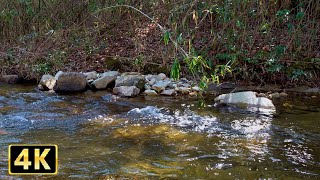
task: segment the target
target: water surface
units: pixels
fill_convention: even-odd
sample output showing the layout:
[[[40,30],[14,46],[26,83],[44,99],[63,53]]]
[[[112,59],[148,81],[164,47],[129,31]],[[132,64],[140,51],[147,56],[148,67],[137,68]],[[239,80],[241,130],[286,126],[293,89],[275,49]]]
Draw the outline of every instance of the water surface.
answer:
[[[197,106],[197,99],[186,97],[142,97],[131,99],[125,99],[117,98],[106,91],[93,92],[89,91],[81,94],[61,95],[35,91],[34,86],[0,85],[0,179],[7,179],[11,177],[7,173],[7,149],[9,144],[57,144],[59,148],[59,175],[52,177],[61,179],[76,178],[105,178],[114,177],[137,178],[208,179],[256,179],[260,178],[285,179],[320,179],[320,98],[305,98],[304,96],[284,99],[275,102],[277,107],[277,114],[273,116],[250,113],[231,107],[215,107],[211,98],[206,99],[207,107],[202,109]]]

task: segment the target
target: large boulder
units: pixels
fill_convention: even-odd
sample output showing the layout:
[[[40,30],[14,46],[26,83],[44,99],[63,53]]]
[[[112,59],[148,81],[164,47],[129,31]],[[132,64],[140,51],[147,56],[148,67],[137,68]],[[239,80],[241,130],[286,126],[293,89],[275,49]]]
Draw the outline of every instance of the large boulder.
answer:
[[[4,75],[0,77],[0,81],[4,82],[8,84],[15,84],[19,82],[19,80],[20,80],[18,75]]]
[[[50,91],[48,90],[53,90],[54,87],[56,83],[56,81],[55,77],[54,77],[51,75],[50,75],[46,74],[48,75],[43,75],[39,83],[40,87],[41,85],[41,90]]]
[[[124,97],[134,97],[138,95],[139,95],[140,91],[140,89],[135,86],[119,86],[121,87],[116,87],[113,89],[113,93],[119,96]]]
[[[275,111],[275,107],[271,100],[264,97],[257,97],[255,92],[249,91],[245,92],[242,92],[226,94],[221,95],[216,98],[215,99],[216,102],[224,104],[233,104],[238,106],[242,108],[254,109],[258,111],[263,109],[273,111]]]
[[[135,86],[141,90],[145,89],[144,88],[145,83],[145,79],[144,76],[138,73],[134,73],[132,72],[130,73],[125,73],[120,76],[116,79],[115,87],[128,86]]]
[[[119,72],[117,71],[108,71],[110,72],[106,72],[100,75],[100,77],[93,82],[92,85],[97,89],[103,89],[107,88],[110,84],[114,83],[118,76],[119,76]]]
[[[84,91],[86,90],[87,80],[85,75],[81,73],[73,72],[61,72],[61,71],[57,73],[55,77],[57,81],[55,86],[54,87],[54,91],[59,92],[77,92]]]

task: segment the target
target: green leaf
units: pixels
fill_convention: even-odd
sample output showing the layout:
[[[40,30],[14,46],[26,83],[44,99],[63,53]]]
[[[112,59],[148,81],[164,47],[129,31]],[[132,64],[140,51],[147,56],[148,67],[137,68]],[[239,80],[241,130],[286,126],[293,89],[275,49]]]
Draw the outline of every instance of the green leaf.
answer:
[[[170,74],[173,79],[178,80],[180,77],[180,73],[181,69],[180,64],[178,59],[175,59],[174,63],[173,64],[171,69],[171,73]]]
[[[170,35],[169,31],[166,31],[164,34],[163,38],[165,45],[168,45],[170,40]]]
[[[302,12],[298,12],[296,15],[296,20],[300,20],[304,17],[304,13]]]

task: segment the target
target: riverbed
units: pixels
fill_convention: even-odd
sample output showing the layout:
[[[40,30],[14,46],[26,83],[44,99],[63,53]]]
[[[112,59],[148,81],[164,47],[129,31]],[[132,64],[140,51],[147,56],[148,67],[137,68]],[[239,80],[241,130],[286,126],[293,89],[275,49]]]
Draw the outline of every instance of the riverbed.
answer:
[[[274,102],[277,108],[277,113],[273,115],[253,113],[228,106],[220,107],[214,107],[213,96],[205,99],[206,107],[199,107],[198,98],[185,96],[175,97],[140,97],[129,99],[116,97],[107,91],[88,91],[83,93],[63,95],[35,90],[35,85],[8,85],[0,84],[0,179],[9,179],[7,162],[8,144],[55,144],[59,146],[59,173],[52,178],[66,179],[73,178],[146,178],[199,179],[238,179],[279,178],[288,179],[301,178],[320,179],[320,99],[294,94]]]

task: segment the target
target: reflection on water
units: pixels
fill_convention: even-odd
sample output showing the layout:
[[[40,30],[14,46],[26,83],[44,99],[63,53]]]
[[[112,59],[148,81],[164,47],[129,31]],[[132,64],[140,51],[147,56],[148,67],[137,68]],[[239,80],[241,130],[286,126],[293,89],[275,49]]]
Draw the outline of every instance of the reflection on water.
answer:
[[[278,104],[278,113],[276,117],[253,114],[249,114],[228,108],[215,108],[211,106],[200,110],[196,105],[196,100],[183,97],[179,98],[153,97],[129,99],[119,99],[106,92],[87,92],[83,94],[67,95],[59,95],[37,92],[31,87],[7,86],[1,85],[0,94],[0,179],[9,178],[7,174],[7,148],[9,144],[23,143],[39,144],[43,143],[59,144],[59,178],[100,178],[117,177],[140,178],[145,177],[187,179],[216,179],[299,178],[320,179],[320,124],[318,100],[305,105],[303,112],[298,107],[297,111]],[[308,107],[312,107],[312,112],[307,112]],[[300,103],[297,101],[284,103]]]

